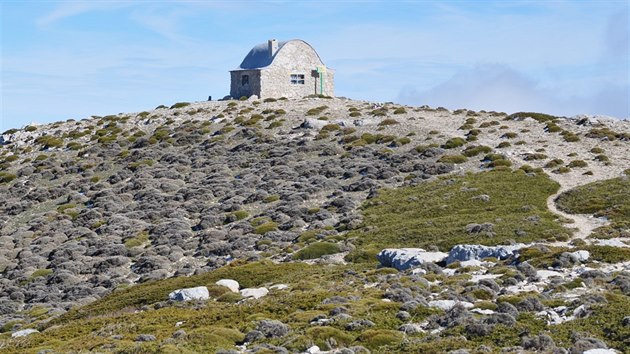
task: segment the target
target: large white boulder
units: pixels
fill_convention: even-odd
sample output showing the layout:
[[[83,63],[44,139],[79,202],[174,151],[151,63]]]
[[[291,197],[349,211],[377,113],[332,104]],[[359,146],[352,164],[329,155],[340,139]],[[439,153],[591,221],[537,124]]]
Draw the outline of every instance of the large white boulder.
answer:
[[[452,300],[435,300],[428,303],[429,307],[439,308],[445,311],[452,309],[455,305],[460,304],[465,308],[471,308],[475,305],[469,302]]]
[[[230,279],[221,279],[215,283],[216,285],[223,286],[228,288],[233,292],[238,293],[240,288],[240,286],[238,282],[234,280]]]
[[[572,258],[580,262],[585,262],[590,258],[590,254],[589,251],[584,250],[580,250],[578,251],[577,251],[570,253],[571,258]]]
[[[262,288],[247,288],[240,290],[241,297],[242,296],[246,298],[251,298],[258,299],[265,296],[269,293],[268,289],[264,287],[260,287]]]
[[[24,329],[14,332],[11,336],[12,338],[25,337],[31,334],[35,333],[39,333],[39,331],[35,329]]]
[[[201,286],[199,287],[180,289],[174,291],[169,294],[169,300],[179,301],[200,300],[205,300],[209,299],[209,292],[206,286]]]
[[[430,262],[439,262],[448,256],[448,254],[441,252],[429,252],[419,248],[403,248],[399,249],[383,249],[377,256],[377,258],[381,264],[386,267],[392,267],[400,270],[404,270],[422,265],[423,263]]]
[[[446,265],[456,262],[475,260],[486,258],[496,258],[502,260],[516,254],[518,250],[526,246],[523,244],[517,244],[515,245],[487,246],[481,245],[455,245],[450,251],[446,260]]]

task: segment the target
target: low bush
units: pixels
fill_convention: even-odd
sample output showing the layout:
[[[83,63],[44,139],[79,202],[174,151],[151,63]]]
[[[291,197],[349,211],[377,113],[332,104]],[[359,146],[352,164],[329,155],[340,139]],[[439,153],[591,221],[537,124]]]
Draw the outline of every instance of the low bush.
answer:
[[[452,138],[446,141],[441,147],[447,149],[451,149],[455,148],[460,147],[466,144],[466,140],[462,139],[464,138],[454,137],[456,138]]]
[[[574,160],[568,163],[567,167],[572,168],[581,168],[586,167],[588,166],[587,162],[586,162],[582,160]]]
[[[458,164],[466,162],[468,160],[466,156],[462,155],[443,155],[437,162]]]
[[[394,119],[385,119],[378,123],[379,126],[386,126],[399,124],[399,122]]]
[[[182,108],[190,105],[190,103],[188,102],[179,102],[174,104],[169,108],[172,109]]]
[[[316,242],[307,246],[296,253],[293,257],[294,259],[301,260],[314,259],[319,258],[325,255],[332,254],[340,252],[340,248],[336,243],[326,242]]]

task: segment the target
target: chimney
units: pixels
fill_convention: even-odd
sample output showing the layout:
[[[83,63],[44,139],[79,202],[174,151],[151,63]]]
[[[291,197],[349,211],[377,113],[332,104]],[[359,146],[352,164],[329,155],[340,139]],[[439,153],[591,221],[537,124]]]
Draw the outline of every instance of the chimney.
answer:
[[[268,44],[269,56],[272,57],[274,56],[278,49],[278,43],[276,39],[270,39],[272,40],[268,40]]]

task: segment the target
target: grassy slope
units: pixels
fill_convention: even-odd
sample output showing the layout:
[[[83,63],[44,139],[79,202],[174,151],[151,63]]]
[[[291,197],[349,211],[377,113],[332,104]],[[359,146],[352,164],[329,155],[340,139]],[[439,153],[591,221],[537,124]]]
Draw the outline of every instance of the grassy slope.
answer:
[[[599,216],[607,217],[612,223],[608,226],[597,229],[592,236],[597,238],[624,237],[630,237],[630,194],[630,178],[626,177],[618,178],[590,183],[573,189],[563,193],[558,197],[557,202],[560,208],[565,211],[571,213],[592,214]]]
[[[477,174],[467,174],[463,176],[450,176],[431,182],[411,187],[392,190],[383,190],[378,197],[370,200],[365,204],[363,211],[365,218],[364,224],[375,229],[366,233],[362,230],[351,232],[349,237],[358,237],[361,245],[383,247],[426,247],[434,244],[444,251],[457,244],[468,243],[491,245],[502,244],[512,240],[519,242],[528,242],[536,240],[566,239],[571,233],[555,221],[556,217],[546,209],[546,199],[558,189],[559,185],[543,174],[529,175],[520,170],[514,171],[496,170]],[[472,223],[494,223],[494,236],[468,234],[465,226]],[[474,198],[484,194],[490,197],[489,202]],[[526,235],[517,236],[516,230],[526,231]],[[531,216],[535,221],[526,220]]]

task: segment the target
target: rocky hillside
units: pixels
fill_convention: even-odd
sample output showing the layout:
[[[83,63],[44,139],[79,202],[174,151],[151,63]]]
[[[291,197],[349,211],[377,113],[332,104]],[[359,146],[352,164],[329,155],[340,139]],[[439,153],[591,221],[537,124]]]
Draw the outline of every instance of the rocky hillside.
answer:
[[[630,338],[630,122],[596,117],[558,117],[537,113],[506,113],[380,104],[339,98],[312,97],[299,100],[277,99],[183,103],[142,112],[68,121],[7,131],[0,138],[0,349],[9,353],[117,352],[121,353],[272,352],[344,353],[415,352],[531,352],[580,353],[597,348],[628,352]]]

